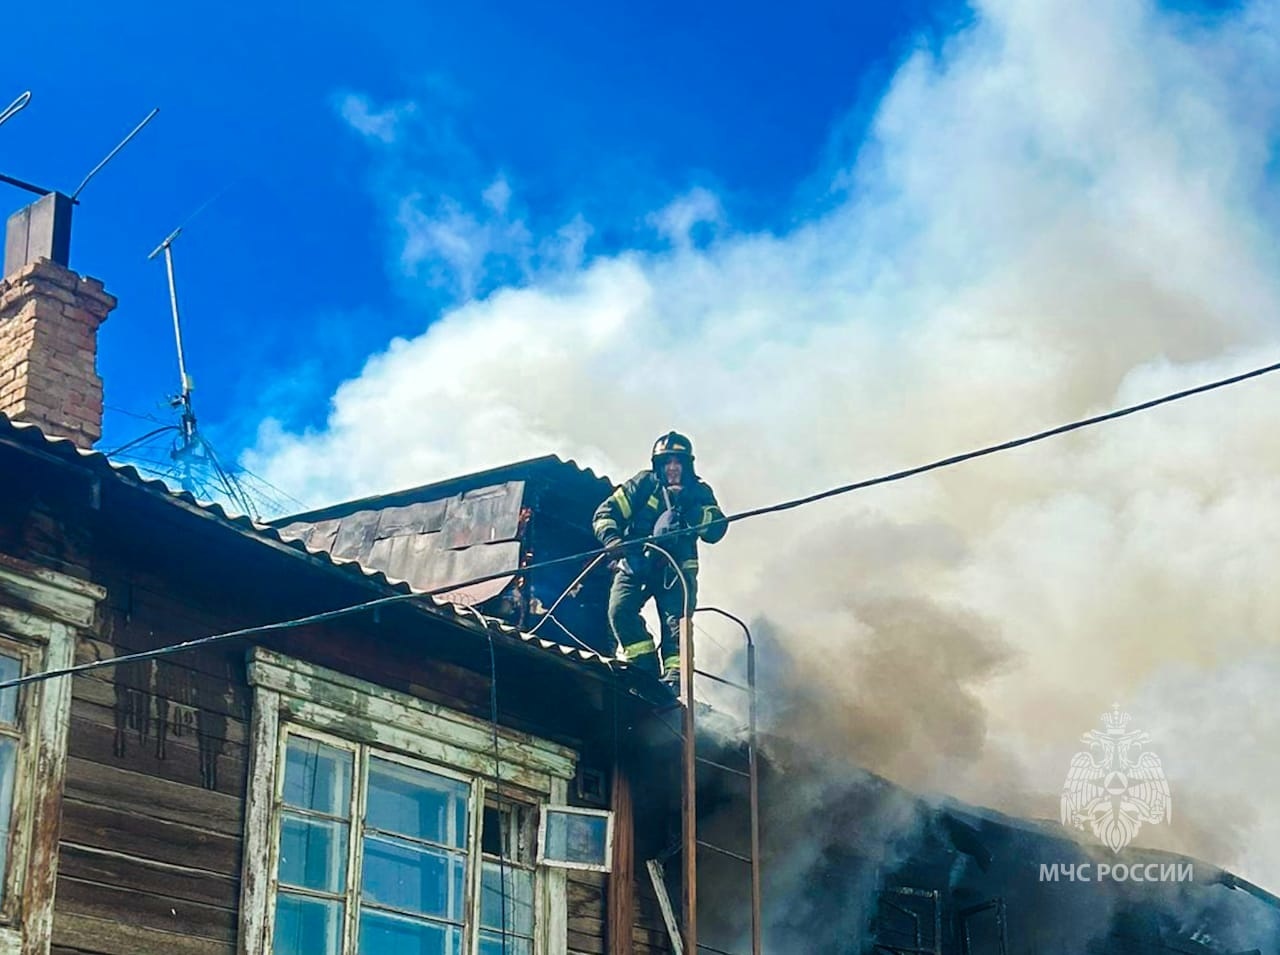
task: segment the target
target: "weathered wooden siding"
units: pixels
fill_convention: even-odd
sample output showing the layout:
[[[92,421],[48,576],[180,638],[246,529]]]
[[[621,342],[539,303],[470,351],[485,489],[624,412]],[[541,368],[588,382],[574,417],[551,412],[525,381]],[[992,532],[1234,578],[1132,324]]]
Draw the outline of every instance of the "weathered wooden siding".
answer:
[[[70,736],[59,839],[52,951],[58,955],[234,955],[238,928],[251,697],[245,671],[245,644],[230,644],[77,676],[71,682]],[[46,463],[14,474],[0,500],[0,551],[100,584],[107,591],[90,634],[77,640],[77,662],[101,659],[369,599],[373,594],[363,581],[247,540],[215,522],[136,491],[120,492],[72,464]],[[381,615],[272,637],[270,646],[287,654],[477,716],[490,715],[489,654],[485,639],[442,622],[434,627],[405,607]],[[602,686],[550,656],[545,662],[498,645],[500,720],[506,725],[580,749],[587,739],[608,735]],[[606,876],[578,872],[568,876],[568,949],[592,955],[606,951]],[[636,953],[664,952],[665,931],[642,880],[637,880]]]
[[[568,949],[571,955],[606,955],[609,951],[607,935],[607,895],[609,878],[606,874],[589,872],[570,872],[567,887],[568,911]],[[635,923],[632,932],[633,949],[636,955],[670,955],[671,951],[658,902],[646,875],[638,875],[634,879],[635,891],[633,900]]]
[[[59,878],[55,900],[54,943],[65,951],[98,955],[231,955],[235,946],[246,760],[245,745],[249,698],[238,648],[194,652],[80,675],[73,679],[69,760],[61,833]],[[235,625],[226,613],[202,609],[190,600],[175,598],[162,581],[143,578],[123,579],[112,574],[114,587],[95,639],[81,639],[77,657],[82,662],[150,648]]]
[[[606,891],[608,876],[603,873],[569,871],[567,882],[568,950],[571,955],[602,955],[606,950],[605,930],[607,910]]]
[[[636,955],[668,955],[672,951],[668,939],[668,935],[655,893],[649,880],[638,874],[635,880],[635,925],[633,931],[634,948]]]

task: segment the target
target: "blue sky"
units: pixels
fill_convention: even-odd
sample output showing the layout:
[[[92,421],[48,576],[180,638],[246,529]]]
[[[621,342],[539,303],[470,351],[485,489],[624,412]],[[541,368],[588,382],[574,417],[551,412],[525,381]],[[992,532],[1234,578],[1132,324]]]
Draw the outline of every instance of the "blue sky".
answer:
[[[807,2],[785,7],[731,3],[615,5],[576,3],[543,8],[520,4],[350,4],[67,5],[49,17],[59,23],[58,41],[29,44],[4,63],[5,89],[34,91],[32,105],[4,128],[2,172],[69,191],[110,146],[154,105],[161,115],[86,191],[74,232],[73,265],[104,280],[121,302],[100,340],[108,409],[103,448],[116,446],[147,427],[117,410],[153,415],[176,381],[162,264],[144,259],[154,245],[212,195],[223,194],[188,227],[175,249],[197,411],[211,438],[230,457],[252,442],[258,420],[269,413],[296,428],[322,425],[330,393],[395,335],[413,335],[466,292],[481,294],[519,277],[493,259],[476,285],[463,288],[430,263],[410,277],[399,267],[381,190],[392,185],[441,196],[471,196],[500,176],[511,185],[525,225],[534,235],[552,232],[578,215],[590,223],[587,256],[661,243],[645,216],[694,185],[712,188],[737,222],[747,226],[782,227],[826,192],[816,175],[833,143],[849,136],[850,115],[873,101],[918,29],[951,15],[917,3],[856,6]],[[409,150],[391,161],[344,122],[341,103],[355,95],[377,108],[415,103]],[[25,201],[21,192],[7,191],[10,207]]]
[[[196,207],[230,184],[175,246],[198,412],[216,446],[310,505],[416,484],[537,454],[561,453],[618,478],[635,472],[654,436],[676,426],[694,436],[701,469],[733,512],[970,449],[1276,361],[1280,333],[1280,1],[1201,6],[1130,0],[978,0],[961,4],[603,5],[367,7],[68,7],[45,15],[60,26],[0,64],[0,102],[30,87],[32,106],[0,129],[0,172],[68,189],[153,105],[161,116],[85,193],[73,240],[73,266],[102,278],[122,303],[100,335],[107,405],[149,415],[176,384],[163,267],[144,256]],[[775,677],[806,737],[904,783],[1034,815],[1051,815],[1075,740],[1117,699],[1159,740],[1180,809],[1157,844],[1235,867],[1273,889],[1280,883],[1280,820],[1261,796],[1280,785],[1280,730],[1271,702],[1280,674],[1279,390],[1266,378],[1105,428],[734,528],[699,574],[707,601],[774,622],[790,657]],[[132,438],[149,424],[111,411],[104,447]]]

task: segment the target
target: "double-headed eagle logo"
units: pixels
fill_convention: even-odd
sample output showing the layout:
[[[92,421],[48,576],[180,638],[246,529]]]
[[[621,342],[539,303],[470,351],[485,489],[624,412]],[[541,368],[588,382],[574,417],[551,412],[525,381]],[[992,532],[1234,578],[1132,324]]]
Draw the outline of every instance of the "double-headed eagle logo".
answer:
[[[1131,717],[1116,704],[1101,719],[1105,731],[1091,730],[1080,738],[1090,749],[1074,754],[1061,794],[1060,808],[1062,825],[1081,830],[1088,829],[1116,854],[1135,838],[1143,823],[1157,824],[1171,821],[1172,804],[1168,783],[1159,756],[1144,747],[1149,741],[1148,733],[1127,730]]]

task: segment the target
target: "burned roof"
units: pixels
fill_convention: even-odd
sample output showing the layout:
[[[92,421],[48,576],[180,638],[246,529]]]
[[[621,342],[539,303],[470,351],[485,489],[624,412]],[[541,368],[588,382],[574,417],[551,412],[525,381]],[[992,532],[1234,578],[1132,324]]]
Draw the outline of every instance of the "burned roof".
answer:
[[[451,601],[476,606],[495,598],[512,585],[517,569],[528,559],[524,536],[525,522],[534,509],[559,516],[561,523],[580,526],[575,543],[582,550],[594,545],[587,535],[591,510],[610,492],[610,482],[571,461],[545,456],[404,490],[351,501],[271,521],[283,538],[300,542],[310,549],[327,551],[338,559],[356,560],[367,568],[404,581],[419,591],[437,590],[450,584],[512,570],[509,574],[444,595]]]
[[[610,481],[570,461],[544,456],[405,490],[372,496],[272,521],[281,536],[407,582],[416,590],[433,591],[496,574],[492,579],[448,591],[442,595],[450,601],[484,609],[486,613],[521,628],[573,585],[580,568],[572,563],[522,574],[521,569],[535,563],[570,557],[599,547],[590,527],[593,510],[611,491]],[[543,633],[568,646],[585,646],[606,655],[612,652],[614,640],[605,622],[605,579],[599,574],[580,582]]]
[[[513,481],[545,481],[557,488],[563,497],[601,500],[613,488],[609,479],[571,460],[566,460],[554,455],[544,455],[430,483],[407,489],[363,497],[275,519],[270,522],[275,527],[303,523],[314,524],[345,517],[360,511],[380,510],[427,501],[438,500]]]

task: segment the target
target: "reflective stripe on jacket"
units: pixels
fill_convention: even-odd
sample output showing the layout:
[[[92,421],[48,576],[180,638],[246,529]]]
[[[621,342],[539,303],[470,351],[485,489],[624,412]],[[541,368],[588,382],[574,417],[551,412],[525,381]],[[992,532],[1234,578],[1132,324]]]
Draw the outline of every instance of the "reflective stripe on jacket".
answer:
[[[658,518],[667,508],[663,486],[653,471],[646,469],[616,488],[596,509],[592,523],[593,531],[603,545],[615,540],[635,540],[650,536]],[[696,477],[692,484],[685,486],[678,498],[678,509],[685,525],[706,543],[716,543],[726,535],[728,525],[722,521],[724,516],[709,485]],[[688,569],[696,573],[696,542],[694,534],[674,535],[672,553],[681,563],[694,562]]]

